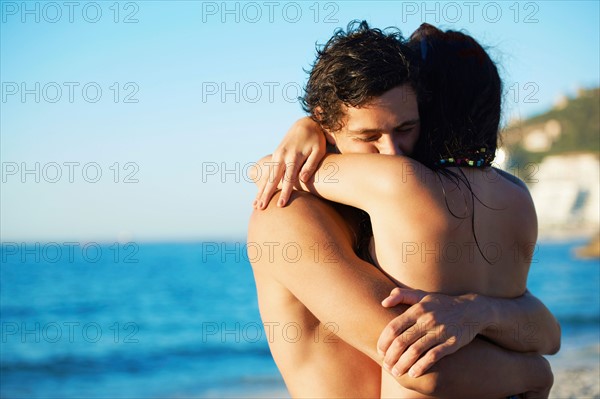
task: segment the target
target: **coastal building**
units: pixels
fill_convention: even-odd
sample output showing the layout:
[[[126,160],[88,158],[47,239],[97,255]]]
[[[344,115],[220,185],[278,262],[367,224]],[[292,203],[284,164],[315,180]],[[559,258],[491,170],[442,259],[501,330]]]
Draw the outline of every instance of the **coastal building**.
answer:
[[[545,157],[529,183],[531,192],[538,216],[539,231],[541,237],[559,237],[572,236],[591,237],[598,233],[600,226],[600,161],[598,155],[587,153],[569,153],[571,154],[554,155]]]

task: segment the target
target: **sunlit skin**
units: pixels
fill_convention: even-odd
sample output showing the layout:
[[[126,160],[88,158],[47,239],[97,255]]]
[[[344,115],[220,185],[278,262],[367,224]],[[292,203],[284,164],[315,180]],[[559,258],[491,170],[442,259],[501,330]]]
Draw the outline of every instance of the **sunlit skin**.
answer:
[[[341,338],[333,349],[333,344],[309,339],[292,344],[276,334],[270,338],[271,351],[293,397],[379,397],[383,358],[376,350],[376,343],[386,324],[407,307],[384,309],[380,302],[395,285],[383,274],[363,262],[352,253],[352,234],[347,224],[332,207],[306,195],[294,194],[287,208],[279,208],[267,201],[265,212],[254,212],[250,224],[248,242],[292,241],[304,248],[314,248],[316,243],[324,245],[334,242],[338,248],[346,249],[327,254],[330,262],[334,256],[334,267],[315,262],[310,251],[305,251],[305,257],[286,268],[286,258],[280,256],[268,261],[264,256],[253,263],[257,285],[261,315],[264,322],[288,322],[293,319],[308,331],[318,331],[331,322],[338,328],[336,335]],[[548,383],[547,367],[544,358],[510,352],[475,338],[473,343],[441,360],[422,377],[410,378],[404,373],[394,380],[387,371],[383,372],[385,384],[383,393],[406,397],[424,397],[417,392],[466,397],[497,397],[541,388]],[[378,153],[388,155],[410,154],[418,137],[418,111],[413,90],[405,85],[391,90],[363,107],[346,109],[344,125],[340,131],[327,133],[327,139],[343,153]],[[513,322],[536,320],[542,325],[551,325],[555,320],[540,303],[527,298],[520,309],[511,308],[504,320],[495,320],[499,330]],[[455,384],[452,391],[439,391],[432,389],[438,381],[453,380],[452,374],[465,385]],[[427,282],[420,282],[414,276],[409,275],[412,287],[427,287]],[[396,282],[403,281],[405,270],[393,270]],[[493,374],[498,378],[483,386],[479,383]],[[551,341],[551,337],[542,337],[539,344]],[[497,303],[498,308],[508,308],[507,304]],[[535,352],[538,348],[518,348]],[[418,260],[413,266],[417,267],[422,263]],[[480,359],[488,359],[484,366]]]
[[[470,185],[483,204],[477,202],[466,205],[474,206],[476,215],[475,231],[482,246],[494,245],[493,259],[491,266],[475,247],[469,210],[465,208],[464,191],[459,191],[448,179],[441,182],[430,174],[430,179],[421,179],[423,167],[407,158],[359,154],[326,156],[324,163],[332,162],[336,164],[335,185],[318,181],[306,188],[330,200],[361,208],[368,212],[372,222],[374,235],[371,247],[371,256],[387,275],[391,276],[398,285],[454,295],[470,292],[497,297],[514,298],[525,292],[532,247],[536,240],[537,230],[536,216],[528,191],[499,176],[491,183],[484,171],[469,173]],[[404,350],[412,344],[421,350],[437,345],[436,336],[413,330],[405,332],[389,346],[379,346],[386,353],[384,367],[396,376],[409,372],[407,365],[417,362],[411,369],[420,375],[419,361],[420,351]],[[387,372],[383,372],[381,397],[414,397],[414,393],[398,384]],[[436,248],[453,247],[451,256],[438,255]],[[431,350],[423,359],[439,356]],[[453,343],[445,343],[439,347],[448,346]]]

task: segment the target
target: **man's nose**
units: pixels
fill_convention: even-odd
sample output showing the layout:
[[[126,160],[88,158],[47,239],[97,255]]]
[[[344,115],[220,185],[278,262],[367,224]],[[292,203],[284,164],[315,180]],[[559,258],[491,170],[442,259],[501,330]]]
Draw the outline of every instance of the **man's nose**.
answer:
[[[378,149],[380,154],[393,155],[404,155],[400,147],[399,143],[398,143],[392,139],[392,135],[386,134],[380,138],[378,145]]]

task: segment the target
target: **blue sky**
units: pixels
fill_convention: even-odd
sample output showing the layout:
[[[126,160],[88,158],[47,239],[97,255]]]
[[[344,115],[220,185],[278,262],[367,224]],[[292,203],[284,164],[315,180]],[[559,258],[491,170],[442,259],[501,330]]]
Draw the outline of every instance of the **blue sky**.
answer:
[[[315,42],[324,43],[337,27],[344,26],[352,19],[365,19],[374,27],[398,26],[407,36],[424,21],[444,28],[463,29],[488,46],[505,79],[505,118],[530,116],[550,108],[561,94],[574,94],[577,88],[599,86],[600,54],[599,1],[502,2],[284,2],[116,1],[78,2],[22,2],[0,1],[0,76],[2,84],[0,120],[2,173],[0,233],[2,241],[128,241],[234,239],[244,238],[255,188],[244,176],[245,166],[273,150],[292,122],[304,114],[295,99],[306,79],[304,71],[314,59]]]

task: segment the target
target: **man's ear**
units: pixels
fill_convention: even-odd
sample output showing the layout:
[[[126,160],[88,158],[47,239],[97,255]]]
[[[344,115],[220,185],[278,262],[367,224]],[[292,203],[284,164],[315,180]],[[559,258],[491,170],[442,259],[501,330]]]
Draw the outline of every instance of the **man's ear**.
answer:
[[[335,146],[336,142],[335,135],[326,129],[322,128],[323,131],[325,135],[327,142],[331,145]],[[322,108],[318,106],[314,108],[314,110],[313,114],[316,120],[320,122],[322,113]]]

